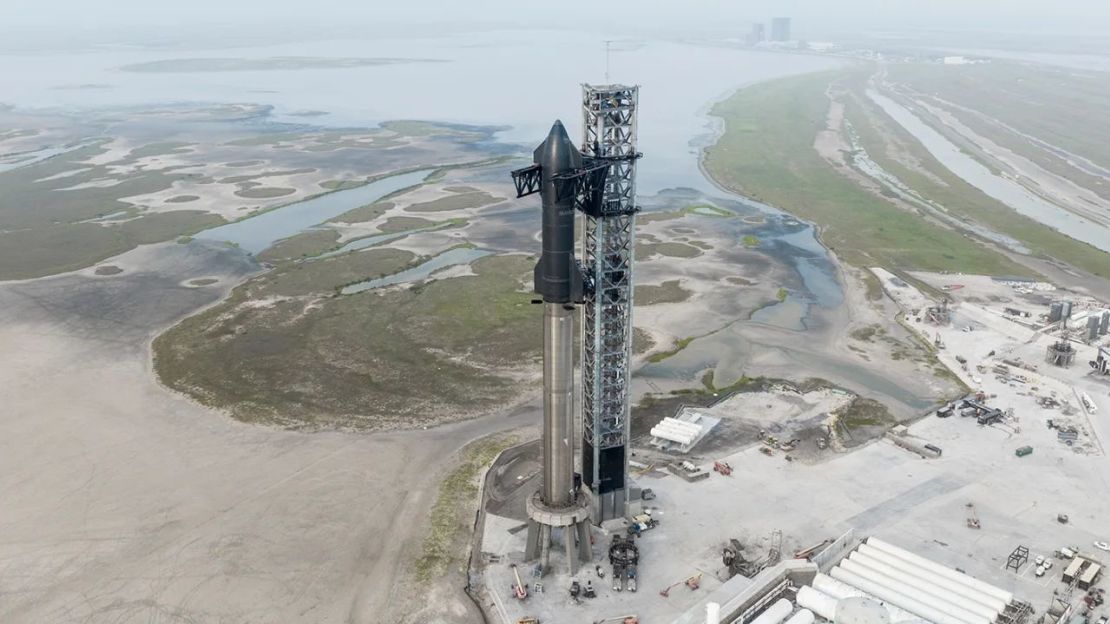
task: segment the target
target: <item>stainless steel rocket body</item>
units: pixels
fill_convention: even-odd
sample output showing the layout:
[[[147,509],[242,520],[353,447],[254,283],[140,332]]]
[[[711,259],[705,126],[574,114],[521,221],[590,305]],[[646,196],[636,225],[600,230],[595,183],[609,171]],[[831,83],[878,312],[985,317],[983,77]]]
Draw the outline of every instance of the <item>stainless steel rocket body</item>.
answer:
[[[573,364],[574,307],[557,303],[545,303],[544,308],[544,417],[543,426],[544,462],[543,499],[546,504],[555,508],[568,506],[573,503],[574,435],[573,414],[574,403]]]

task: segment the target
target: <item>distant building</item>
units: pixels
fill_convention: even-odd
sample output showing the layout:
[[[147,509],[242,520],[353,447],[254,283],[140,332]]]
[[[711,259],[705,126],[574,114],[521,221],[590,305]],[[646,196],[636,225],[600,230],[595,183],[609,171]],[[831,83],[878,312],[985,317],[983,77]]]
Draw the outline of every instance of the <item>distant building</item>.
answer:
[[[771,19],[771,41],[776,42],[785,42],[791,40],[791,18],[787,17],[777,17]]]
[[[746,38],[746,44],[749,46],[754,46],[766,41],[766,28],[764,23],[756,23],[752,25],[751,29]]]

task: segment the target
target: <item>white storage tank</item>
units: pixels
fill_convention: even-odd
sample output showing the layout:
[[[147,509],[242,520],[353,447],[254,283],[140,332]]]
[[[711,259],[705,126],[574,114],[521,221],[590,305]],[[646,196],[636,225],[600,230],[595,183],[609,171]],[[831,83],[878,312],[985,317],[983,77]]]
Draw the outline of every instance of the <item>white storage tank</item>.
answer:
[[[831,622],[835,621],[837,599],[808,586],[802,586],[797,593],[796,598],[798,605],[807,609],[824,619]]]
[[[835,620],[835,624],[890,624],[889,615],[883,605],[873,599],[858,597],[840,600],[837,605]]]
[[[845,570],[839,567],[832,569],[830,575],[834,578],[864,591],[883,601],[889,602],[936,624],[990,624],[974,619],[965,620],[953,616],[934,607],[904,595],[882,584]]]
[[[867,544],[862,544],[857,551],[850,555],[848,559],[855,560],[863,558],[869,561],[876,561],[913,575],[929,583],[949,590],[998,612],[1004,611],[1006,604],[1003,600],[989,593],[984,592],[977,588],[957,580],[952,579],[916,565],[906,560]]]
[[[854,597],[874,598],[868,594],[819,572],[813,582],[813,587],[823,593],[839,600]],[[890,616],[891,621],[897,624],[919,620],[920,616],[915,615],[889,603],[884,603],[884,607]]]
[[[788,600],[784,598],[778,600],[765,610],[759,616],[752,620],[750,624],[781,624],[794,610],[793,604]]]
[[[1000,612],[948,590],[937,586],[915,576],[881,563],[870,560],[865,557],[861,558],[853,557],[843,561],[839,565],[848,570],[861,574],[870,573],[904,585],[902,589],[907,594],[926,602],[929,595],[938,601],[950,604],[969,613],[982,617],[989,621],[993,621]],[[920,595],[914,595],[905,588],[911,589],[915,592],[920,592]]]
[[[940,564],[873,537],[867,539],[868,544],[938,574],[966,584],[983,592],[994,596],[1004,601],[1007,605],[1013,602],[1013,597],[1011,593]]]
[[[814,613],[808,609],[802,608],[787,620],[785,624],[814,624],[815,620]]]

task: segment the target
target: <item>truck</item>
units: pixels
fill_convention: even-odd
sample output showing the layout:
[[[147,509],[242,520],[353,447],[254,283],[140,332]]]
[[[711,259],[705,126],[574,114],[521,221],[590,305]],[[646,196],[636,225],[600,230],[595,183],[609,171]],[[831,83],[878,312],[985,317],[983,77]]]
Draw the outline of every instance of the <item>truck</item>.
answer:
[[[631,536],[637,536],[657,526],[658,525],[658,521],[648,514],[639,514],[641,515],[634,516],[628,528],[628,534]]]

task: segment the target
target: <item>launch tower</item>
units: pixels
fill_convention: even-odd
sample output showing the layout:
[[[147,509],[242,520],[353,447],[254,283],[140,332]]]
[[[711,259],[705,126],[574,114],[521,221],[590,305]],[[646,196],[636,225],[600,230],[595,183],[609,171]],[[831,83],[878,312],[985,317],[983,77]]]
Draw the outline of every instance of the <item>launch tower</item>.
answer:
[[[634,225],[637,208],[635,201],[635,165],[642,154],[636,151],[638,86],[610,85],[582,85],[583,138],[581,153],[595,163],[609,165],[600,201],[587,206],[582,237],[582,255],[586,282],[591,286],[584,292],[582,356],[582,480],[592,493],[593,521],[597,523],[626,516],[628,484],[628,444],[630,436],[630,364],[632,336]]]

